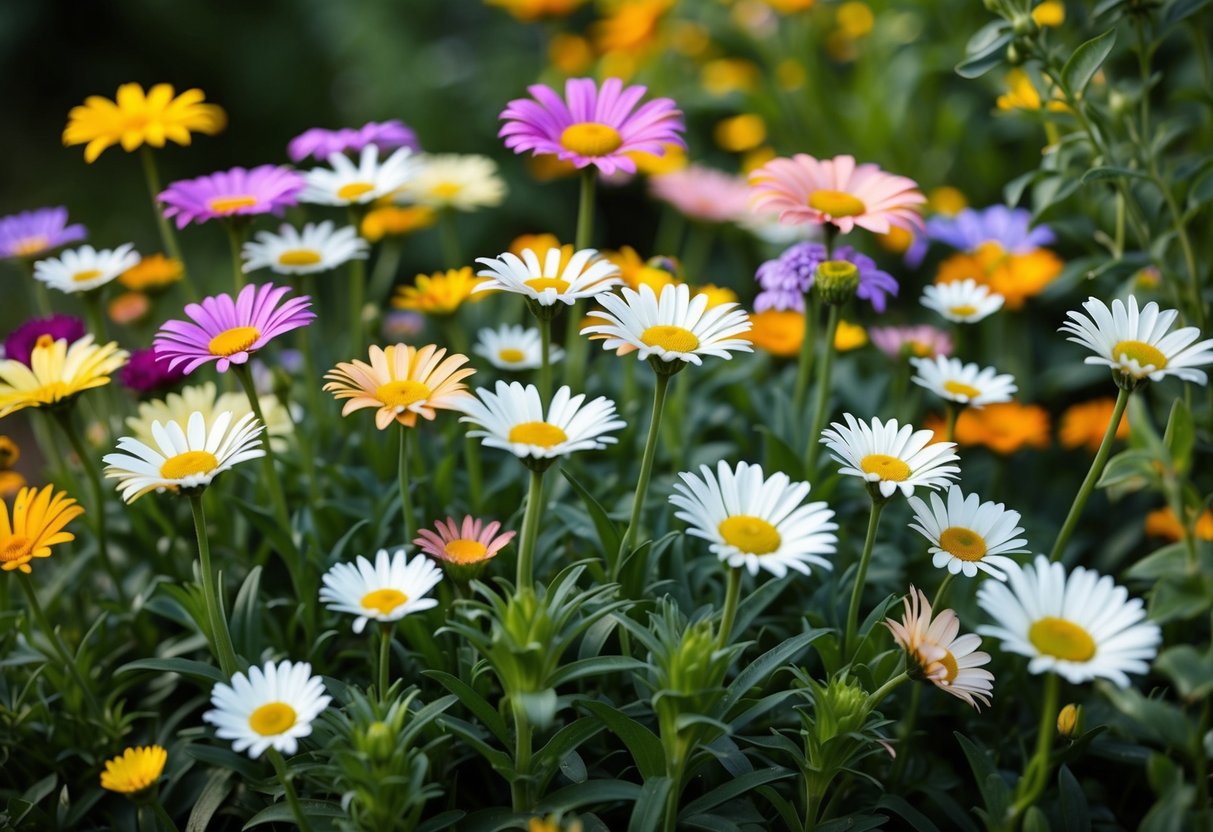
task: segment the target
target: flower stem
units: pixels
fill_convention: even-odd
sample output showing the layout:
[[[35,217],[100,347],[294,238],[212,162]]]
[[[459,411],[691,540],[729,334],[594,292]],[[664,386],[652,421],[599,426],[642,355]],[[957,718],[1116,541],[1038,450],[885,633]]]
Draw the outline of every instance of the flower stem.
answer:
[[[815,411],[808,437],[805,453],[805,476],[811,479],[816,471],[816,462],[820,447],[819,437],[827,416],[835,351],[834,343],[839,323],[839,305],[829,303],[829,308],[823,350],[823,356],[817,382]]]
[[[532,808],[530,792],[530,771],[532,751],[532,729],[524,707],[515,700],[512,707],[515,725],[514,777],[511,782],[512,807],[515,812],[525,812]]]
[[[286,765],[279,751],[271,746],[266,752],[284,789],[286,799],[297,824],[301,832],[311,832],[311,826],[299,800],[298,796],[291,782]]]
[[[551,345],[551,318],[546,316],[540,316],[538,322],[541,339],[541,363],[538,373],[538,387],[541,401],[546,404],[550,402],[552,389],[552,369],[550,357]]]
[[[234,291],[238,294],[245,285],[245,278],[243,270],[242,253],[245,225],[237,220],[229,220],[224,223],[228,238],[233,270],[233,279]]]
[[[628,527],[623,535],[617,557],[612,567],[612,580],[617,579],[625,559],[630,552],[640,529],[641,518],[649,484],[661,427],[661,419],[670,380],[672,374],[657,372],[654,398],[649,429],[644,449]]]
[[[740,590],[742,574],[740,568],[730,568],[727,576],[726,593],[717,640],[717,649],[724,649],[730,642],[739,602]]]
[[[400,262],[403,248],[401,243],[394,239],[390,239],[382,244],[369,280],[368,293],[369,301],[379,308],[385,305],[389,291],[392,287]]]
[[[158,795],[151,797],[148,803],[152,811],[166,832],[178,832],[178,828],[164,808],[160,800]]]
[[[410,439],[411,429],[401,424],[400,431],[398,470],[398,485],[402,502],[402,514],[405,545],[411,544],[414,534],[414,510],[410,490]]]
[[[960,408],[950,401],[945,404],[946,412],[946,442],[955,442],[956,428]]]
[[[381,641],[378,659],[377,676],[377,685],[380,702],[386,704],[389,685],[389,673],[391,653],[391,648],[393,637],[393,622],[381,622]]]
[[[955,576],[952,572],[948,572],[943,579],[932,602],[932,610],[938,611]]]
[[[439,227],[441,238],[441,244],[444,260],[448,269],[457,269],[463,265],[456,213],[452,208],[446,208],[441,211],[439,217]]]
[[[909,679],[908,672],[904,670],[887,681],[879,688],[868,697],[868,707],[874,708],[879,706],[882,701],[896,688]]]
[[[365,305],[366,283],[366,261],[361,259],[352,259],[350,263],[350,285],[349,292],[350,314],[350,345],[348,353],[353,357],[361,354],[364,334],[363,315],[363,309]]]
[[[211,631],[211,640],[221,670],[226,677],[231,678],[238,671],[239,667],[230,633],[217,596],[217,581],[211,563],[209,541],[206,529],[206,524],[201,491],[195,491],[189,495],[199,553],[203,594]]]
[[[844,655],[849,655],[855,650],[858,625],[858,613],[863,590],[879,524],[880,516],[887,501],[873,497],[871,505],[871,510],[864,544],[848,609],[844,643]]]
[[[596,168],[591,165],[582,170],[580,185],[580,194],[576,228],[575,247],[578,251],[587,248],[591,245],[593,233],[594,207],[596,179]]]
[[[100,301],[100,291],[96,289],[83,293],[82,298],[85,314],[89,329],[99,344],[106,342],[107,337],[105,320]]]
[[[1017,791],[1018,796],[1011,810],[1013,817],[1019,817],[1032,806],[1046,786],[1050,767],[1050,755],[1057,716],[1060,691],[1059,678],[1055,673],[1045,673],[1045,685],[1036,748],[1026,766]]]
[[[520,543],[515,590],[520,591],[533,585],[533,561],[535,544],[538,534],[542,500],[543,472],[531,469],[529,487]]]
[[[141,149],[141,156],[144,174],[148,187],[154,214],[156,218],[162,243],[168,255],[182,264],[182,280],[189,300],[196,299],[197,293],[185,267],[181,249],[172,226],[161,210],[158,197],[162,189],[154,155],[149,146],[145,145]]]
[[[803,316],[804,320],[804,331],[798,361],[797,372],[792,400],[794,417],[799,417],[805,409],[809,384],[815,357],[815,325],[818,321],[817,314],[819,310],[810,291],[805,291],[804,296]]]
[[[289,538],[291,534],[291,522],[283,488],[277,472],[274,454],[257,392],[249,369],[246,364],[232,364],[231,368],[244,390],[252,412],[262,428],[260,436],[265,454],[261,460],[276,519]]]
[[[1091,467],[1077,494],[1050,554],[1050,561],[1056,561],[1060,559],[1076,527],[1083,510],[1101,475],[1111,451],[1116,432],[1130,396],[1130,390],[1120,388],[1109,423]]]
[[[19,572],[19,581],[28,601],[30,609],[39,628],[51,643],[66,669],[79,689],[86,704],[96,717],[100,718],[102,714],[101,706],[96,699],[90,686],[82,674],[58,631],[52,626],[39,601],[31,578],[28,574]]]

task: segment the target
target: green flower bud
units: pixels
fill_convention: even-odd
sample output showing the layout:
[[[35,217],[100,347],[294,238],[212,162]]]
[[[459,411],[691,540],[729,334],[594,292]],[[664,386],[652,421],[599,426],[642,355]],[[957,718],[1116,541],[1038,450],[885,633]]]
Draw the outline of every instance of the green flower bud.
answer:
[[[373,761],[377,763],[384,763],[391,759],[396,743],[396,738],[388,725],[381,721],[376,721],[367,728],[365,737],[366,745],[366,751]]]
[[[818,267],[814,285],[825,302],[834,305],[841,305],[854,297],[859,285],[859,272],[855,264],[844,260],[832,260],[821,263]]]

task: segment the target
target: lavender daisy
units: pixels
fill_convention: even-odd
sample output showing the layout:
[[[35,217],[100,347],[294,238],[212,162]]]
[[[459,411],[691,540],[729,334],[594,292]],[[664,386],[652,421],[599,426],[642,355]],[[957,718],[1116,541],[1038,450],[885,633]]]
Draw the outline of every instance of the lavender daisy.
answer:
[[[390,120],[385,122],[370,122],[359,128],[342,128],[335,130],[313,127],[291,140],[288,146],[288,154],[293,162],[298,163],[309,157],[321,162],[327,161],[333,153],[360,153],[365,146],[374,145],[382,152],[405,146],[414,152],[420,152],[421,148],[415,132],[399,120]]]
[[[45,337],[52,341],[64,339],[70,344],[82,338],[86,333],[85,323],[79,318],[61,314],[55,314],[48,317],[31,319],[11,332],[4,341],[4,357],[29,365],[34,347]]]
[[[132,351],[126,366],[119,371],[119,378],[125,386],[141,396],[156,392],[173,386],[184,380],[187,374],[184,369],[159,361],[154,348],[146,348]]]
[[[305,185],[304,177],[289,168],[275,165],[263,165],[250,169],[238,167],[189,180],[176,181],[158,195],[158,200],[165,204],[164,217],[174,219],[178,228],[183,228],[191,222],[200,223],[213,219],[270,213],[281,215],[284,209],[297,204],[297,198]]]
[[[167,361],[170,369],[182,364],[187,375],[206,362],[216,361],[218,371],[225,373],[232,364],[245,364],[251,356],[277,336],[308,324],[316,315],[310,311],[311,297],[301,296],[280,303],[289,289],[268,284],[246,286],[235,299],[226,293],[206,298],[199,304],[189,303],[184,310],[191,321],[171,320],[165,323],[155,337],[153,345],[158,361]]]
[[[636,165],[630,154],[641,151],[662,157],[667,144],[685,147],[681,134],[685,129],[681,113],[670,98],[653,99],[636,108],[648,88],[639,85],[627,86],[618,78],[607,78],[601,87],[591,78],[573,78],[566,81],[564,98],[549,86],[537,84],[527,88],[533,98],[512,100],[499,117],[505,122],[498,135],[504,138],[506,147],[520,154],[530,150],[534,155],[553,154],[562,160],[571,161],[578,169],[593,165],[605,176],[617,172],[636,173]]]
[[[839,246],[829,257],[823,243],[797,243],[787,249],[776,259],[764,262],[756,271],[756,279],[762,289],[755,299],[754,312],[771,310],[804,312],[804,294],[812,287],[818,267],[827,260],[844,260],[855,265],[859,273],[858,297],[869,301],[876,311],[883,313],[887,306],[887,295],[897,295],[898,283],[891,275],[878,269],[874,260],[848,246]]]
[[[65,206],[50,208],[41,208],[0,218],[0,259],[23,257],[34,258],[67,244],[83,240],[87,234],[85,227],[80,223],[68,225],[68,214]]]
[[[988,243],[995,243],[1008,253],[1024,254],[1055,242],[1055,235],[1048,226],[1042,225],[1030,228],[1031,212],[1026,209],[995,205],[981,210],[965,209],[954,216],[941,216],[930,219],[926,225],[926,234],[928,238],[962,251],[973,251]]]

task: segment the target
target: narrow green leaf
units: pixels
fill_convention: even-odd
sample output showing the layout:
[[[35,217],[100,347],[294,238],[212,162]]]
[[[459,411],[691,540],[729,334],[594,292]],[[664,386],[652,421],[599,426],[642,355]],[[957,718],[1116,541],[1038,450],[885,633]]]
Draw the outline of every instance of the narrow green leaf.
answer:
[[[1080,97],[1088,84],[1113,49],[1116,39],[1115,29],[1111,29],[1084,43],[1077,48],[1063,67],[1060,80],[1073,97]]]
[[[178,658],[149,658],[136,660],[121,666],[114,672],[118,674],[143,670],[161,672],[176,673],[199,682],[214,683],[227,681],[219,669],[205,662]]]
[[[885,809],[901,818],[918,832],[940,832],[939,827],[926,816],[903,798],[896,794],[885,793],[877,801],[876,808]]]
[[[294,817],[291,807],[284,801],[272,805],[262,810],[252,817],[241,829],[245,830],[268,823],[281,823],[294,824]],[[339,804],[326,801],[300,799],[300,804],[304,814],[309,819],[319,819],[323,818],[332,819],[345,818],[346,814]]]
[[[603,555],[609,560],[614,559],[618,554],[622,537],[617,525],[609,516],[606,510],[598,501],[593,494],[565,469],[561,467],[560,472],[582,499],[595,527]]]
[[[673,783],[671,778],[662,776],[648,779],[644,783],[638,796],[626,832],[656,832],[664,817],[665,809]]]
[[[788,662],[817,639],[827,634],[830,630],[822,629],[813,629],[781,643],[748,665],[728,687],[723,706],[725,711],[751,688],[762,683],[775,670]]]
[[[647,667],[645,663],[629,657],[608,655],[576,660],[565,665],[551,677],[550,683],[552,687],[557,687],[564,683],[589,676],[607,673],[628,673],[641,671]]]
[[[645,779],[661,776],[665,771],[665,762],[663,749],[660,739],[649,729],[605,703],[592,700],[580,700],[579,704],[599,718],[609,730],[621,739],[631,754],[641,775]]]
[[[744,774],[715,788],[683,807],[681,814],[689,815],[707,812],[726,802],[764,785],[794,776],[794,771],[778,767],[768,767]]]
[[[211,770],[205,786],[195,799],[184,832],[205,832],[209,827],[211,819],[226,799],[232,788],[230,781],[232,771],[221,768]]]
[[[1170,455],[1172,466],[1178,474],[1185,475],[1190,466],[1196,438],[1195,427],[1190,409],[1182,398],[1176,398],[1173,403],[1165,431],[1163,441]]]
[[[437,681],[458,698],[475,716],[503,745],[508,746],[512,743],[511,735],[503,719],[494,707],[477,692],[463,681],[452,675],[438,670],[424,670],[422,674]]]
[[[1067,765],[1061,765],[1058,771],[1058,780],[1062,820],[1062,827],[1065,832],[1091,832],[1091,821],[1086,796],[1077,779]]]

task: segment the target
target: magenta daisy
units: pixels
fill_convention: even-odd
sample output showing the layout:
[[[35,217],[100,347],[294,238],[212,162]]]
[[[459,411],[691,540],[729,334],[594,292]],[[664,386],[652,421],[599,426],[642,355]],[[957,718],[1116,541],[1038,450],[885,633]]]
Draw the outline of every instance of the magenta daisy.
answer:
[[[832,224],[845,234],[857,226],[879,234],[887,233],[894,225],[909,230],[922,227],[923,223],[916,206],[927,201],[912,179],[883,172],[876,164],[856,164],[854,157],[847,155],[821,161],[806,154],[798,154],[790,158],[776,158],[749,175],[753,208],[757,213],[777,212],[781,223],[788,225],[807,223]]]
[[[246,364],[250,356],[279,335],[308,324],[316,315],[310,311],[311,301],[307,295],[280,302],[289,289],[268,284],[246,286],[235,299],[224,293],[185,306],[185,313],[192,321],[169,320],[156,335],[153,346],[158,360],[169,362],[169,369],[183,363],[187,374],[206,362],[217,361],[217,370],[225,373],[231,364]]]
[[[333,153],[360,153],[363,148],[373,144],[382,152],[390,151],[400,147],[407,147],[416,152],[420,152],[421,148],[415,132],[399,120],[391,120],[384,122],[370,122],[359,128],[342,128],[335,130],[313,127],[291,140],[288,146],[288,155],[296,164],[309,157],[325,163]]]
[[[86,335],[86,328],[83,320],[70,315],[54,314],[48,317],[29,320],[12,331],[4,340],[2,345],[4,358],[16,360],[28,366],[35,346],[44,338],[54,341],[65,339],[70,345]]]
[[[298,196],[305,186],[304,177],[289,168],[275,165],[263,165],[250,169],[238,167],[189,180],[175,182],[157,196],[164,205],[164,217],[174,219],[178,228],[183,228],[191,222],[201,223],[212,219],[273,213],[280,216],[285,208],[296,205]]]
[[[86,237],[85,227],[80,224],[68,224],[68,211],[61,206],[26,211],[0,218],[0,259],[20,257],[36,258],[64,245],[82,240]]]
[[[440,520],[435,523],[435,530],[425,529],[419,530],[417,538],[413,541],[423,553],[434,559],[457,565],[471,565],[481,563],[493,557],[516,536],[514,530],[496,534],[502,525],[497,521],[485,522],[469,515],[458,524],[449,516],[445,522]]]
[[[183,368],[176,366],[167,366],[158,359],[154,348],[133,350],[126,366],[120,370],[119,377],[124,385],[142,397],[175,385],[183,381],[187,374]]]
[[[661,157],[667,144],[685,147],[681,134],[685,129],[681,113],[670,98],[654,99],[636,108],[648,88],[637,85],[625,87],[619,78],[607,78],[600,88],[592,78],[574,78],[566,81],[564,98],[547,85],[532,85],[528,89],[533,98],[512,100],[499,117],[506,122],[497,135],[504,138],[506,147],[520,154],[530,150],[534,155],[553,154],[581,169],[593,164],[604,176],[619,172],[636,173],[635,161],[627,154],[643,151]]]

